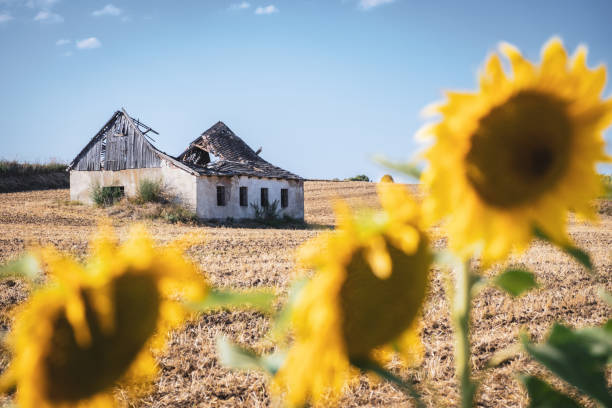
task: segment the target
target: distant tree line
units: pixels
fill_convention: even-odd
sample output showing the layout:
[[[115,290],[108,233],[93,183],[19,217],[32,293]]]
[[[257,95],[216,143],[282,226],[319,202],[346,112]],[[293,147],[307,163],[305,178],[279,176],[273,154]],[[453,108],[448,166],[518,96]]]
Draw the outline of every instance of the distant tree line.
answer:
[[[45,174],[65,171],[67,166],[65,163],[51,162],[42,164],[40,163],[32,163],[20,162],[13,160],[12,161],[6,160],[0,160],[0,175],[7,176],[17,176],[24,175]]]

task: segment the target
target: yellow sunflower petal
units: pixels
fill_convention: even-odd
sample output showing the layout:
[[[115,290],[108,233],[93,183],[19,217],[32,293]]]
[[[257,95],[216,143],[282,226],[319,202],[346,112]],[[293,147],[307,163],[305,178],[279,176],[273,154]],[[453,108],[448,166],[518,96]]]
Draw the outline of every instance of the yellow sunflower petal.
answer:
[[[395,342],[395,346],[401,357],[403,362],[407,366],[416,366],[422,362],[425,352],[423,344],[421,340],[422,322],[420,319],[416,319],[413,323]]]
[[[139,226],[125,244],[119,245],[103,230],[92,244],[92,253],[85,268],[69,257],[49,248],[35,252],[42,258],[47,269],[55,278],[52,285],[34,293],[18,314],[9,342],[14,354],[11,376],[17,384],[17,403],[24,407],[106,407],[115,405],[111,389],[118,384],[127,384],[131,390],[146,389],[141,381],[149,381],[156,371],[151,349],[162,350],[167,332],[182,322],[188,313],[183,312],[178,293],[168,291],[169,287],[179,287],[172,280],[177,279],[186,287],[205,284],[191,263],[180,258],[180,244],[156,248],[145,230]]]
[[[419,232],[415,227],[408,225],[400,226],[395,228],[389,232],[389,237],[393,243],[395,245],[400,248],[403,252],[407,254],[411,254],[415,253],[419,246],[420,240],[420,236]]]
[[[432,138],[435,133],[435,128],[436,126],[432,124],[424,124],[415,134],[415,139],[420,142],[428,141],[428,140]]]
[[[374,236],[370,241],[366,247],[365,252],[365,257],[374,275],[381,279],[386,279],[391,275],[392,269],[392,261],[387,251],[387,247],[384,239],[380,236]]]
[[[424,355],[424,347],[421,338],[421,333],[423,324],[421,319],[415,319],[412,325],[407,329],[396,339],[392,342],[374,351],[371,357],[376,361],[385,364],[389,363],[395,355],[399,354],[401,358],[401,362],[404,367],[412,367],[416,366],[422,362]]]
[[[409,190],[405,185],[392,183],[379,183],[377,186],[377,190],[380,202],[383,208],[393,221],[398,221],[403,223],[408,222],[412,222],[420,216],[419,208],[413,196]]]
[[[508,43],[502,42],[499,47],[500,51],[507,56],[511,64],[515,81],[522,84],[526,83],[534,77],[535,71],[533,64],[524,58],[518,49],[514,46]]]
[[[542,50],[542,72],[556,75],[559,73],[564,72],[567,68],[568,57],[562,42],[559,37],[552,37],[544,46]]]
[[[480,83],[481,89],[487,89],[492,86],[497,86],[506,80],[501,61],[497,54],[492,54],[489,58],[486,64],[485,69],[483,73],[480,78]]]
[[[60,253],[54,248],[48,245],[47,247],[39,249],[33,251],[35,256],[36,254],[46,266],[47,272],[54,278],[59,280],[73,288],[77,288],[79,284],[85,277],[84,268],[73,259],[65,255]]]
[[[588,203],[597,197],[597,188],[593,187],[597,163],[608,159],[602,134],[612,121],[612,101],[599,99],[605,79],[605,68],[589,69],[586,64],[586,50],[580,47],[569,65],[567,54],[560,40],[555,37],[543,47],[541,66],[535,66],[523,58],[516,48],[508,44],[500,44],[500,50],[511,61],[514,76],[505,78],[498,59],[490,56],[481,79],[481,91],[473,94],[449,93],[448,103],[439,109],[443,116],[440,121],[430,128],[435,142],[423,155],[430,163],[421,176],[426,195],[423,204],[424,218],[430,226],[442,221],[449,237],[450,246],[462,256],[471,256],[480,246],[485,263],[503,259],[511,250],[524,250],[531,240],[533,225],[545,226],[559,243],[567,240],[567,212],[575,209],[580,217],[594,214]]]
[[[92,256],[104,257],[113,252],[118,244],[118,238],[109,219],[106,219],[99,223],[98,228],[91,241],[89,246]]]
[[[155,258],[155,244],[143,225],[137,224],[130,228],[127,241],[121,245],[119,252],[120,256],[124,259],[134,268],[138,270],[145,270],[149,269]]]
[[[316,255],[315,274],[293,306],[292,319],[294,330],[294,340],[284,364],[274,378],[272,390],[277,394],[284,394],[289,406],[302,406],[307,403],[315,405],[334,405],[344,386],[359,378],[349,364],[352,359],[366,358],[395,340],[413,325],[425,297],[431,256],[426,236],[418,229],[419,217],[406,209],[417,210],[408,202],[402,202],[401,198],[407,198],[405,187],[380,192],[381,201],[386,203],[382,212],[364,212],[357,216],[345,208],[348,223],[341,223],[335,231],[315,238],[316,245],[306,244],[308,254],[315,250],[326,255]],[[403,242],[407,247],[409,242],[418,246],[408,253],[396,242]],[[412,344],[413,353],[417,348]]]
[[[336,216],[336,221],[337,227],[347,230],[354,230],[354,225],[353,221],[354,217],[350,208],[346,201],[338,199],[334,203],[334,212]]]
[[[112,333],[115,327],[114,315],[115,313],[115,306],[113,302],[113,294],[111,288],[107,285],[103,285],[96,290],[90,292],[90,301],[94,310],[95,310],[100,322],[101,329],[107,334]]]
[[[84,348],[89,346],[91,342],[91,333],[87,322],[85,306],[81,297],[77,294],[70,294],[66,300],[66,317],[72,326],[77,343]]]

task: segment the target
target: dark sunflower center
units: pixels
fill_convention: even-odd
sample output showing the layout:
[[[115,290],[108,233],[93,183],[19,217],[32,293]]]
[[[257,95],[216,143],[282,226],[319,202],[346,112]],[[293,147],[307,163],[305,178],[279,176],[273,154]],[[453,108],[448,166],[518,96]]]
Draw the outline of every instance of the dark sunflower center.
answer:
[[[572,128],[564,103],[548,95],[530,91],[526,91],[516,95],[503,104],[491,110],[491,112],[481,119],[478,128],[471,138],[471,147],[466,157],[467,178],[482,199],[490,205],[503,208],[509,208],[521,205],[534,199],[555,185],[562,177],[567,169],[571,145]]]
[[[526,169],[529,174],[532,174],[538,177],[545,175],[547,171],[551,168],[554,159],[553,154],[551,151],[545,148],[534,148],[530,153],[529,151],[530,156],[527,161],[526,165]]]
[[[48,380],[46,394],[51,401],[62,402],[73,402],[87,398],[110,387],[117,382],[134,360],[148,339],[154,332],[157,323],[160,301],[156,283],[151,277],[131,274],[125,274],[112,282],[115,326],[112,333],[103,333],[100,320],[91,303],[91,294],[87,289],[83,292],[86,308],[87,323],[91,331],[92,341],[90,347],[82,348],[77,344],[72,327],[63,313],[58,316],[53,324],[53,333],[49,349],[51,353],[45,357],[45,376]]]
[[[395,339],[412,324],[421,306],[425,294],[430,258],[425,238],[421,237],[419,248],[415,254],[409,256],[400,250],[387,243],[393,263],[392,275],[383,281],[374,275],[364,257],[363,250],[356,252],[347,268],[347,277],[341,289],[341,306],[343,317],[343,333],[349,357],[367,357],[371,350]]]

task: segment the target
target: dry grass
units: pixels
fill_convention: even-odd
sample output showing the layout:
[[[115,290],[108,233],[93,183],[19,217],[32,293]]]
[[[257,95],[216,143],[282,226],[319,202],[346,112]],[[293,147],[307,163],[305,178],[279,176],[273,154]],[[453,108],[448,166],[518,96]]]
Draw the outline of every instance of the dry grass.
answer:
[[[561,321],[575,327],[599,324],[609,317],[612,311],[595,296],[596,280],[565,255],[543,243],[536,243],[525,256],[513,261],[537,272],[540,289],[516,301],[493,289],[484,290],[475,300],[473,319],[473,366],[483,382],[478,399],[478,407],[514,407],[527,405],[527,398],[513,375],[518,371],[548,375],[541,367],[520,356],[495,369],[485,369],[486,361],[497,351],[515,342],[520,328],[526,329],[537,338],[542,338],[553,321]],[[330,202],[333,197],[342,197],[353,203],[376,205],[374,184],[359,182],[329,183],[308,181],[305,186],[307,229],[252,229],[169,224],[159,220],[144,221],[158,240],[167,241],[189,231],[198,231],[207,236],[207,244],[190,249],[189,255],[199,264],[214,285],[233,287],[275,287],[281,294],[286,291],[292,274],[294,250],[303,242],[335,224]],[[216,335],[223,334],[239,343],[261,350],[271,348],[271,343],[264,337],[270,321],[267,317],[253,312],[229,312],[223,311],[199,317],[184,328],[171,334],[168,351],[159,360],[161,374],[151,393],[132,405],[147,407],[269,406],[275,404],[268,393],[266,376],[257,372],[235,372],[220,366],[215,355],[214,343]],[[51,190],[20,193],[0,194],[0,263],[16,257],[31,243],[53,244],[82,258],[86,255],[88,236],[95,230],[96,222],[112,210],[73,205],[68,200],[68,190]],[[451,333],[441,277],[436,270],[425,312],[424,342],[426,346],[426,358],[419,369],[408,371],[394,367],[400,375],[414,377],[428,404],[433,407],[456,406],[458,399],[453,373]],[[578,244],[589,251],[598,269],[600,282],[612,291],[612,261],[609,247],[612,243],[612,217],[604,213],[598,227],[571,222],[570,232]],[[410,406],[405,397],[388,384],[372,382],[365,376],[348,390],[339,406]],[[27,297],[27,286],[18,280],[0,281],[0,327],[10,328],[10,311]],[[113,212],[113,220],[123,237],[133,217]],[[8,360],[6,353],[0,353],[0,366],[5,366]]]
[[[66,170],[67,164],[55,162],[45,163],[26,163],[14,161],[0,160],[0,193],[41,189],[52,189],[65,188],[69,186],[69,174]]]

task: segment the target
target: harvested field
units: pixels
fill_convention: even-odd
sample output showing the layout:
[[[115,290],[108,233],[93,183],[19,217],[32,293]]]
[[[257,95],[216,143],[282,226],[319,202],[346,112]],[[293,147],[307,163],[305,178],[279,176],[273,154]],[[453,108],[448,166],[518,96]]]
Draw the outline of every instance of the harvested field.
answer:
[[[528,330],[536,340],[542,338],[554,321],[561,321],[574,327],[602,324],[612,312],[596,295],[597,281],[612,291],[612,215],[604,211],[599,226],[585,225],[572,221],[570,231],[576,243],[590,252],[598,272],[598,277],[591,276],[570,258],[549,245],[538,242],[522,257],[513,261],[536,272],[540,288],[516,301],[494,289],[485,289],[475,299],[473,319],[473,366],[482,383],[478,400],[480,407],[508,407],[527,406],[526,395],[514,377],[518,371],[548,376],[544,369],[521,355],[494,369],[486,369],[486,362],[493,354],[516,341],[520,329]],[[166,223],[159,220],[144,221],[159,241],[167,241],[190,231],[198,231],[207,236],[206,243],[191,249],[189,255],[198,263],[213,285],[241,288],[252,287],[272,287],[285,294],[291,279],[294,251],[302,242],[335,225],[330,199],[340,196],[354,204],[376,205],[375,184],[362,182],[305,182],[305,202],[307,229],[291,229],[212,227]],[[270,321],[260,313],[222,311],[201,316],[171,335],[168,351],[158,358],[161,374],[150,394],[130,404],[144,407],[275,406],[268,392],[266,376],[258,372],[235,372],[220,366],[215,355],[214,338],[222,334],[241,344],[260,350],[271,349],[271,342],[264,337]],[[95,230],[97,221],[108,215],[110,210],[83,206],[69,202],[68,189],[0,194],[0,264],[16,257],[30,244],[52,244],[81,258],[86,255],[88,236]],[[436,407],[457,406],[458,395],[454,380],[451,333],[441,277],[436,270],[425,310],[424,342],[426,347],[425,361],[415,370],[403,370],[394,365],[399,375],[414,377],[429,406]],[[352,386],[340,402],[339,406],[410,406],[403,394],[386,384],[372,381],[365,375]],[[28,285],[17,280],[0,281],[0,327],[10,328],[10,311],[27,298]],[[121,217],[119,213],[112,218],[123,237],[133,217]],[[0,356],[0,366],[5,368],[9,357],[4,351]],[[556,385],[571,392],[558,381],[552,381]]]

